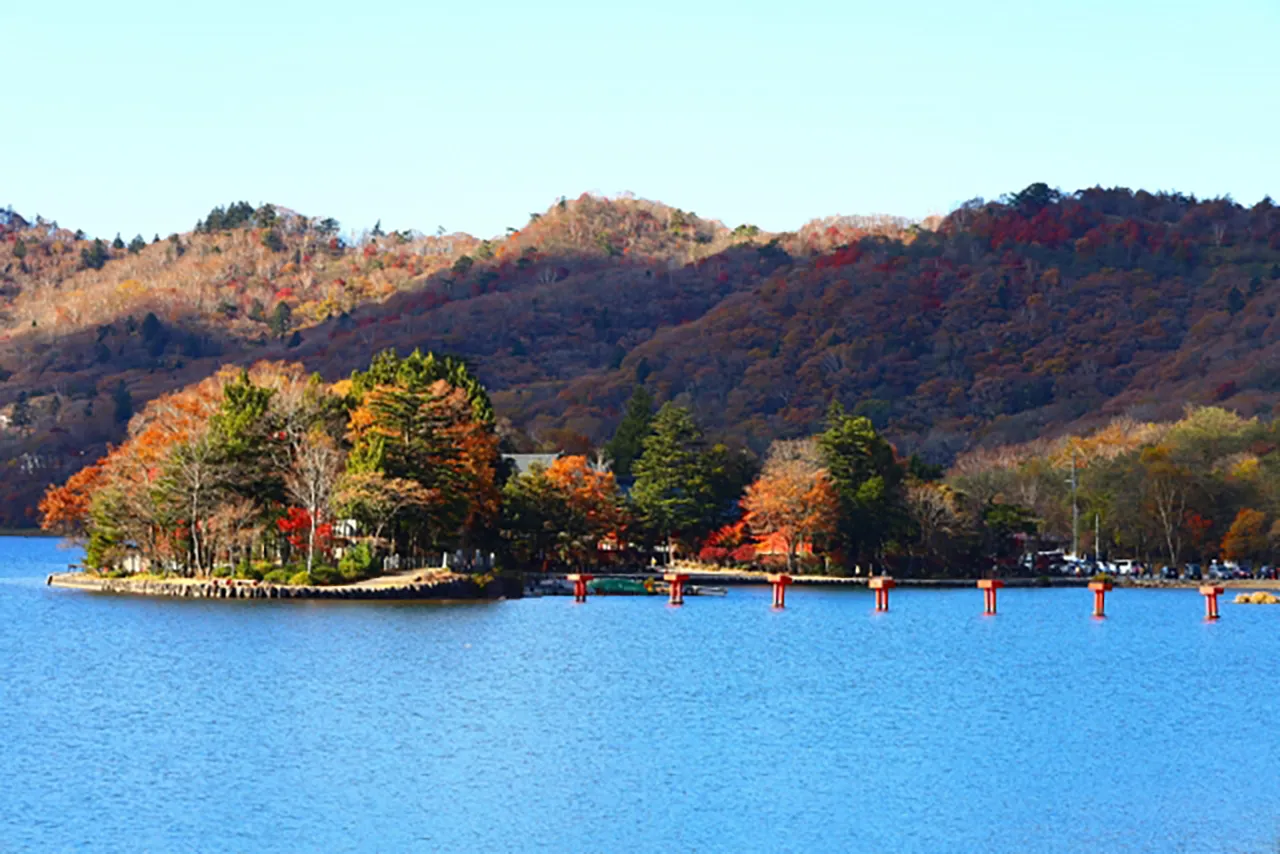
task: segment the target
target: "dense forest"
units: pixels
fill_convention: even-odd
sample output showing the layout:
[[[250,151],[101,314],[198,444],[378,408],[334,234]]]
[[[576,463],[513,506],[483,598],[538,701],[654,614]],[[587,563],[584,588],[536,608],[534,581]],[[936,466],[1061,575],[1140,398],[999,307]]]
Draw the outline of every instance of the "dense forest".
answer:
[[[1066,194],[1036,184],[994,202],[977,201],[921,224],[890,218],[830,218],[782,235],[723,225],[665,205],[628,198],[562,200],[500,238],[374,230],[343,237],[336,223],[267,205],[214,208],[190,233],[105,241],[9,212],[0,217],[0,457],[8,468],[0,492],[0,525],[31,525],[40,494],[118,444],[143,404],[212,376],[224,365],[289,360],[336,383],[384,348],[432,350],[458,358],[491,391],[497,433],[513,448],[589,454],[611,437],[637,384],[657,402],[682,406],[717,441],[764,461],[775,439],[800,439],[820,431],[833,401],[869,421],[905,457],[948,466],[965,452],[1102,429],[1118,416],[1140,423],[1172,422],[1186,404],[1213,405],[1267,422],[1280,395],[1280,355],[1275,315],[1280,296],[1280,215],[1269,199],[1247,208],[1230,200],[1096,188]]]
[[[760,472],[750,456],[707,441],[689,411],[668,402],[655,412],[646,391],[638,387],[604,461],[569,454],[519,472],[507,461],[486,390],[456,361],[416,351],[405,358],[387,350],[349,378],[330,385],[295,363],[260,363],[247,370],[228,367],[188,388],[161,396],[132,419],[124,443],[47,492],[40,504],[41,526],[84,541],[88,569],[114,575],[231,575],[284,584],[343,583],[381,573],[391,555],[395,566],[417,567],[441,552],[463,551],[472,567],[529,569],[621,563],[633,566],[691,551],[748,562],[767,557],[835,572],[883,558],[888,537],[895,533],[903,470],[888,444],[865,419],[832,407],[828,430],[812,442],[777,442]],[[631,472],[629,495],[619,490],[613,466]],[[717,554],[733,539],[734,555]]]
[[[750,453],[710,442],[689,411],[668,401],[659,408],[639,385],[601,459],[567,454],[520,472],[508,461],[487,392],[460,362],[416,351],[404,358],[387,350],[347,379],[328,384],[296,363],[258,363],[248,370],[229,367],[187,388],[158,397],[130,421],[126,440],[100,459],[48,490],[40,504],[41,526],[84,541],[88,569],[114,575],[232,575],[282,584],[344,583],[379,574],[387,566],[419,566],[440,552],[462,551],[475,567],[524,570],[617,564],[636,568],[683,554],[719,563],[768,564],[831,574],[894,567],[910,572],[925,549],[941,548],[943,524],[923,528],[912,493],[939,475],[916,459],[902,460],[866,418],[831,405],[824,432],[802,440],[775,440],[761,466]],[[975,517],[962,519],[957,494],[957,518],[948,530],[946,559],[957,569],[1011,557],[1036,524],[1025,509],[989,495]],[[613,470],[624,470],[630,489],[620,489]]]

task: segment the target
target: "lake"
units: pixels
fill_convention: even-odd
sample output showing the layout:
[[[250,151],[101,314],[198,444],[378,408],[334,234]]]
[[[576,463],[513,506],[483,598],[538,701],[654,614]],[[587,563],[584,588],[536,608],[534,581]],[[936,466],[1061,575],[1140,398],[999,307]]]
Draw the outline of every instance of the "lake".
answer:
[[[80,556],[46,539],[2,538],[0,547],[0,851],[828,852],[1274,852],[1280,840],[1279,607],[1222,605],[1223,620],[1207,624],[1195,590],[1115,591],[1107,598],[1108,619],[1093,620],[1088,590],[1003,590],[998,617],[982,617],[979,590],[895,590],[889,614],[875,614],[869,591],[791,588],[786,611],[771,611],[768,588],[733,588],[725,598],[691,598],[679,609],[658,598],[545,598],[457,605],[143,600],[45,588],[44,577]]]

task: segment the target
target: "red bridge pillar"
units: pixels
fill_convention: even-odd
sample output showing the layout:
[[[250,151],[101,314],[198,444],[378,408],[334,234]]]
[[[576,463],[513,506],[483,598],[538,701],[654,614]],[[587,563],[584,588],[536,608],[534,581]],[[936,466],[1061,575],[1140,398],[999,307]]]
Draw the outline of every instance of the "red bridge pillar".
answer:
[[[667,573],[662,577],[669,583],[670,593],[669,605],[683,605],[683,600],[684,585],[690,577],[686,574],[676,573]]]
[[[1224,587],[1209,585],[1199,586],[1199,592],[1205,597],[1206,615],[1206,620],[1214,620],[1219,619],[1218,598],[1224,591]]]
[[[998,579],[981,579],[977,583],[978,588],[982,589],[984,594],[984,614],[993,615],[997,613],[997,590],[1004,586],[1004,582]]]
[[[586,601],[587,597],[587,582],[593,580],[594,576],[587,574],[571,574],[566,576],[568,580],[574,582],[574,592],[575,602],[581,603]]]
[[[896,583],[892,577],[884,576],[874,577],[869,579],[868,586],[875,591],[875,611],[880,612],[887,612],[889,608],[889,590],[895,587]]]
[[[1101,581],[1090,582],[1088,586],[1094,594],[1094,605],[1093,616],[1098,618],[1105,617],[1105,594],[1113,589],[1112,583]]]
[[[793,579],[790,575],[783,573],[778,574],[770,574],[767,577],[772,586],[773,598],[772,604],[774,608],[785,608],[785,595],[786,587],[793,583]]]

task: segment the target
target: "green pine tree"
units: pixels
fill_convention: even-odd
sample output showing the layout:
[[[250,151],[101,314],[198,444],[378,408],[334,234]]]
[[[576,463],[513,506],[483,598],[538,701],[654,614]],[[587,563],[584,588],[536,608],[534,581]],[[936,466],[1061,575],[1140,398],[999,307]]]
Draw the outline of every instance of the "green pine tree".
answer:
[[[1228,293],[1227,298],[1227,307],[1230,314],[1233,315],[1237,314],[1244,309],[1246,302],[1243,294],[1238,288],[1232,287]]]
[[[29,427],[32,423],[32,416],[27,392],[21,391],[18,395],[13,405],[10,417],[10,423],[13,427],[22,428]]]
[[[903,472],[889,443],[877,433],[869,418],[849,415],[837,401],[828,411],[826,431],[819,436],[819,446],[839,497],[840,519],[836,538],[846,561],[861,563],[881,559],[883,546],[898,533],[903,521],[901,488]]]
[[[126,246],[120,234],[121,233],[117,233],[112,243],[112,248],[117,250],[121,250],[126,248]]]
[[[146,247],[146,242],[142,235],[138,234],[130,242],[128,246],[128,251],[131,253],[136,254]]]
[[[672,543],[675,535],[696,530],[707,516],[714,512],[714,499],[702,451],[702,435],[688,410],[667,402],[653,418],[651,432],[643,441],[643,451],[632,467],[635,479],[630,495],[640,518],[650,533],[668,545],[668,561],[673,556]]]
[[[113,393],[114,419],[116,423],[127,423],[132,417],[134,413],[133,399],[124,381],[120,379]]]
[[[13,253],[14,257],[20,260],[26,257],[28,251],[25,242],[22,238],[18,238],[14,244]]]
[[[291,324],[291,307],[284,301],[277,303],[268,323],[275,334],[281,336],[288,330]]]
[[[630,399],[623,417],[613,437],[605,446],[605,452],[611,463],[612,471],[618,480],[627,480],[631,478],[633,463],[643,450],[643,441],[650,431],[650,427],[653,416],[653,398],[643,386],[636,386]]]
[[[110,254],[102,240],[95,238],[91,246],[81,250],[81,263],[85,268],[98,270],[102,269],[110,258]]]

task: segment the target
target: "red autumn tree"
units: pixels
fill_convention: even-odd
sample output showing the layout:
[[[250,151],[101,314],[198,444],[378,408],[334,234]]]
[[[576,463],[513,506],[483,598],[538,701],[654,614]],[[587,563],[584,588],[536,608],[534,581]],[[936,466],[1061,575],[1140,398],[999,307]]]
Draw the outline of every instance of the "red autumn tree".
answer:
[[[833,533],[838,516],[838,498],[829,474],[821,465],[815,444],[811,439],[798,442],[776,442],[760,476],[747,490],[741,505],[746,513],[744,521],[761,540],[776,538],[784,548],[788,569],[793,569],[796,557],[800,550]]]
[[[1265,513],[1249,508],[1241,508],[1221,543],[1221,553],[1224,560],[1239,561],[1243,560],[1258,561],[1265,559],[1269,551]]]

